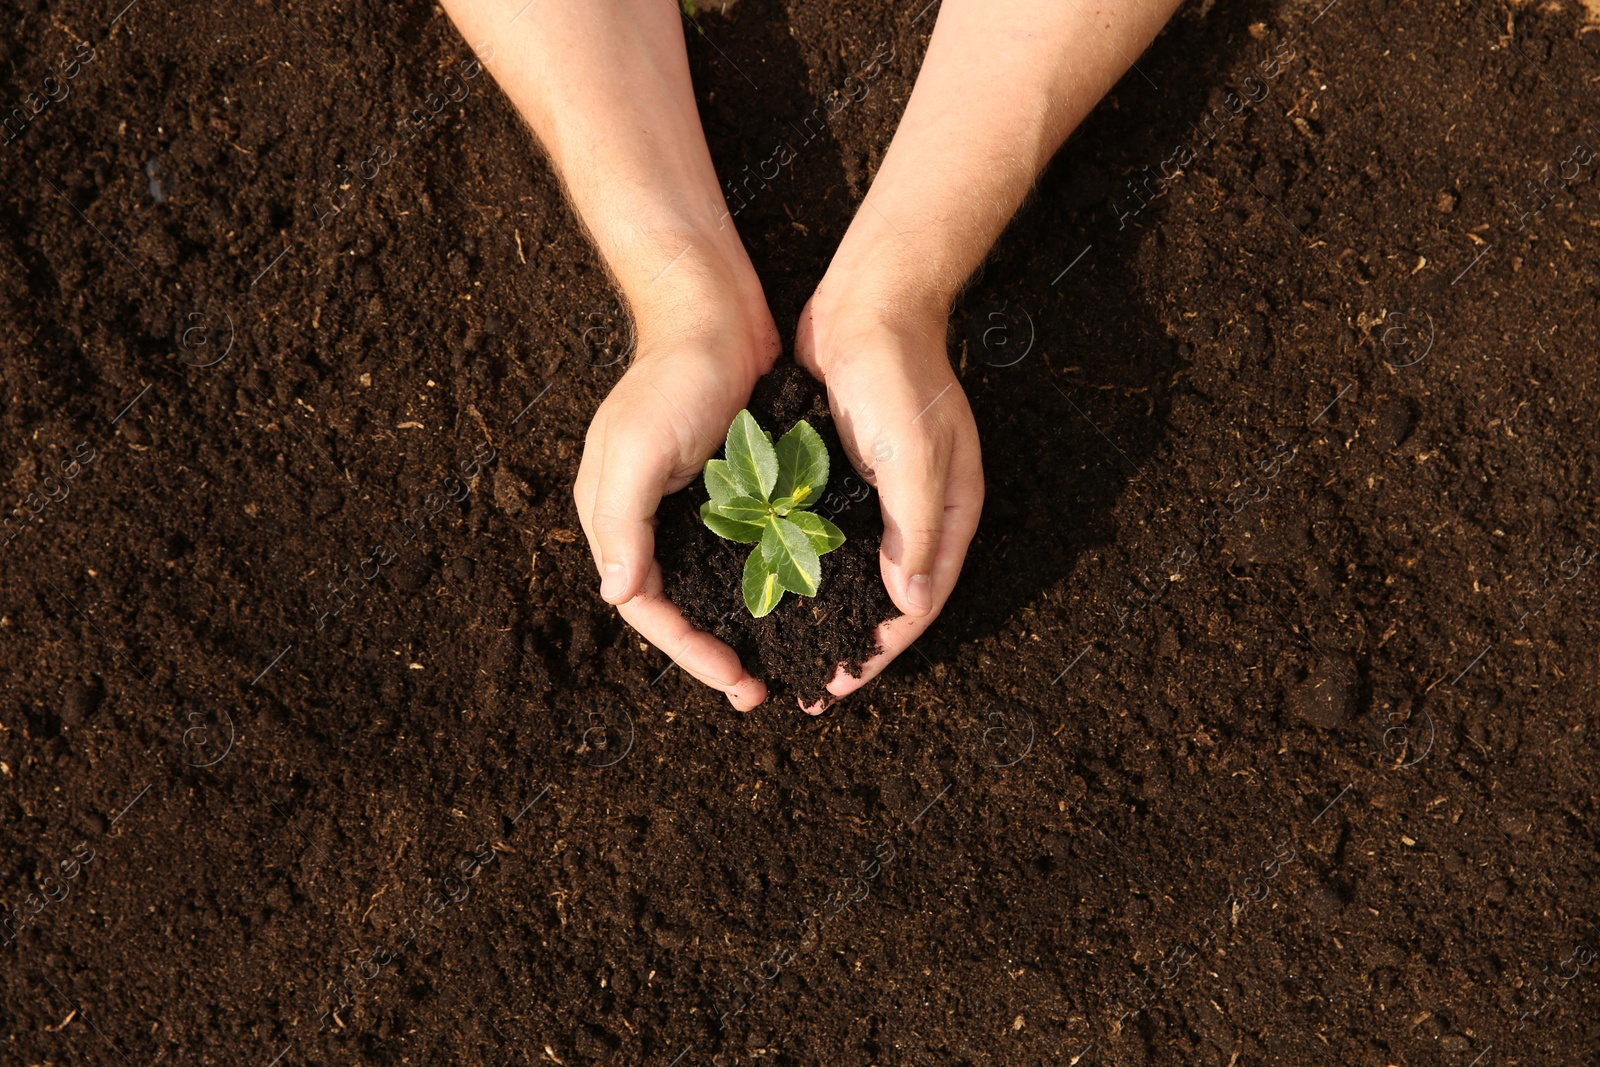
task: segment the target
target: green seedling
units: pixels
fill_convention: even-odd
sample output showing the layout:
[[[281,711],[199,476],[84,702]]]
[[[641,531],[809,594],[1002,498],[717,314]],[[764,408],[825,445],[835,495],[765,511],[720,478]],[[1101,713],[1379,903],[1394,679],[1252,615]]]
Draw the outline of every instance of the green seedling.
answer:
[[[804,508],[821,499],[830,469],[827,449],[816,430],[802,419],[775,443],[747,410],[740,411],[728,432],[724,458],[708,460],[702,476],[711,499],[701,506],[700,515],[706,526],[722,538],[755,546],[745,564],[742,581],[743,598],[753,617],[763,618],[777,606],[786,590],[805,597],[816,596],[820,580],[820,557],[843,544],[845,537],[836,525]]]

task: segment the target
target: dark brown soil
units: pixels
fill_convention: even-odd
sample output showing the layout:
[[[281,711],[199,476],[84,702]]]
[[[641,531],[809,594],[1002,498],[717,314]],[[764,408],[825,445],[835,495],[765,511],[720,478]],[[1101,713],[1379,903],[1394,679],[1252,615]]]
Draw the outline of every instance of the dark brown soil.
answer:
[[[823,578],[815,598],[786,594],[775,610],[759,620],[751,617],[742,599],[741,578],[750,546],[726,541],[711,533],[699,518],[699,507],[710,497],[699,480],[662,503],[656,537],[667,595],[698,628],[717,635],[735,649],[748,670],[768,683],[770,699],[793,705],[797,698],[809,707],[827,696],[825,687],[840,665],[859,678],[861,664],[880,649],[874,636],[877,625],[899,614],[883,586],[879,562],[882,522],[875,492],[850,469],[820,384],[787,359],[760,381],[748,407],[761,426],[777,437],[803,418],[818,431],[830,453],[830,480],[812,511],[834,522],[847,537],[844,544],[822,558]]]
[[[1597,528],[1600,205],[1594,113],[1600,39],[1571,2],[1190,4],[1062,153],[955,312],[950,350],[984,440],[989,497],[960,587],[936,627],[871,686],[815,719],[776,699],[745,716],[668,666],[601,603],[569,495],[588,417],[621,373],[627,331],[602,271],[525,132],[440,12],[425,3],[94,5],[34,0],[5,6],[0,63],[12,124],[0,147],[0,469],[16,518],[0,534],[0,904],[0,1061],[9,1064],[860,1064],[1573,1065],[1600,1049]],[[761,164],[816,106],[829,123],[737,217],[786,336],[888,143],[935,15],[916,4],[741,2],[688,39],[714,159],[729,179]],[[894,52],[861,100],[824,106],[881,46]]]

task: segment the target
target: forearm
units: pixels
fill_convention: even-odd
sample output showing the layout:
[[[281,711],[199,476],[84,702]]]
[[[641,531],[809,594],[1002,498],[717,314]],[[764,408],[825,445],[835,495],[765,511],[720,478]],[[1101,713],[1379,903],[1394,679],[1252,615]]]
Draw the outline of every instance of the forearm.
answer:
[[[872,286],[883,299],[945,309],[996,241],[1040,173],[1068,135],[1148,45],[1175,8],[1178,0],[1017,0],[1003,5],[977,0],[944,0],[924,62],[899,128],[834,262],[849,265],[849,284]]]
[[[750,285],[755,277],[726,210],[701,128],[690,80],[679,12],[673,0],[532,0],[441,0],[468,42],[486,42],[493,55],[488,67],[547,152],[579,216],[636,313],[681,303],[685,284],[727,288]]]

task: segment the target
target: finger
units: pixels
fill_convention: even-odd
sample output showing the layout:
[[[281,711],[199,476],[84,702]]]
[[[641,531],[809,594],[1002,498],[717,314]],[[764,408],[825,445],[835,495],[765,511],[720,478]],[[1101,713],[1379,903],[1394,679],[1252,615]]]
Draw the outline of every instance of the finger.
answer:
[[[816,354],[815,331],[815,323],[812,309],[814,301],[808,301],[802,310],[797,324],[794,348],[794,357],[797,363],[819,381],[825,380]]]
[[[765,701],[767,693],[764,683],[747,672],[732,649],[712,635],[696,629],[664,595],[659,564],[653,563],[638,594],[618,607],[619,613],[642,636],[697,680],[724,693],[737,710],[750,710]]]
[[[927,615],[918,617],[904,616],[879,624],[875,635],[880,651],[861,665],[859,676],[850,674],[841,665],[827,687],[828,692],[838,700],[848,696],[878,676],[891,663],[910,647],[926,630],[937,616],[937,612],[931,612]]]
[[[886,588],[899,610],[911,617],[922,617],[934,610],[932,572],[938,553],[945,520],[946,481],[949,462],[948,450],[935,441],[920,439],[913,445],[900,446],[882,438],[873,444],[884,529],[880,555],[881,569]]]
[[[975,426],[972,426],[953,450],[946,482],[945,505],[940,546],[932,574],[935,614],[941,610],[958,580],[967,552],[980,520],[985,493],[981,454]]]
[[[836,702],[836,698],[830,695],[819,699],[813,703],[808,705],[803,699],[797,697],[797,702],[801,710],[810,715],[819,715],[830,707]]]
[[[611,604],[622,604],[638,593],[643,586],[652,563],[654,535],[653,520],[670,472],[660,459],[666,453],[614,428],[607,436],[600,468],[594,482],[594,494],[587,524],[601,577],[601,597]]]
[[[940,614],[956,584],[981,513],[984,491],[980,453],[975,438],[969,444],[956,448],[948,477],[943,532],[931,579],[934,596],[933,609],[923,617],[903,616],[880,624],[875,635],[880,651],[861,665],[861,672],[858,677],[839,667],[826,689],[833,697],[842,699],[871,681],[919,638]],[[826,704],[803,709],[814,715],[826,709]]]
[[[603,463],[600,446],[590,447],[586,444],[573,487],[573,496],[580,525],[591,552],[592,557],[598,570],[601,558],[599,548],[592,531],[590,518],[593,512],[599,471]]]

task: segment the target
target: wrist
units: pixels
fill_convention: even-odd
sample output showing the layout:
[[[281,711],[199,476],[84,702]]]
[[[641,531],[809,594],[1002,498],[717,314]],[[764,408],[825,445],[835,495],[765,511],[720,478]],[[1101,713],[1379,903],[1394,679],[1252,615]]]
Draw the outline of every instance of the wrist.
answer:
[[[946,340],[949,311],[955,295],[954,287],[943,284],[899,250],[884,245],[868,250],[851,250],[843,244],[812,298],[812,319],[817,357],[825,372],[838,361],[873,352],[875,358],[947,361]]]
[[[717,235],[709,236],[675,232],[671,237],[652,240],[653,252],[632,257],[633,270],[618,273],[621,292],[634,320],[637,342],[635,359],[673,358],[673,354],[692,350],[712,359],[752,386],[780,350],[778,335],[757,276],[735,235],[731,247]]]

